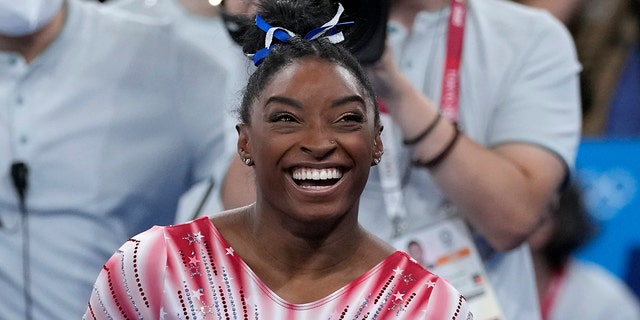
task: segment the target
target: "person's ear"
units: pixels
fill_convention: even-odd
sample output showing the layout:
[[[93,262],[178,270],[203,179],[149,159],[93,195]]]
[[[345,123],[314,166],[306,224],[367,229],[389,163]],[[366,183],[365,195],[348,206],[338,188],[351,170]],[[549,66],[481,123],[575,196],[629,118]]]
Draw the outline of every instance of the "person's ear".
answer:
[[[251,153],[251,146],[248,133],[246,124],[236,124],[236,131],[238,132],[237,151],[240,158],[247,166],[253,166],[254,162]]]
[[[379,164],[382,159],[382,154],[383,156],[384,150],[381,135],[383,128],[384,127],[380,127],[380,128],[376,135],[374,139],[373,146],[373,153],[372,166]]]

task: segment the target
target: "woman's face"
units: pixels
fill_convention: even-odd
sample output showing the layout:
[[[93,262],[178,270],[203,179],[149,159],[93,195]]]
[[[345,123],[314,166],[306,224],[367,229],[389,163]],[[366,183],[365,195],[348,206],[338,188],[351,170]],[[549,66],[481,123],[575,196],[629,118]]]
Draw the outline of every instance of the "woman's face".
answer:
[[[264,208],[268,207],[300,221],[333,221],[347,212],[356,213],[360,195],[366,183],[373,159],[382,155],[382,145],[379,133],[374,121],[374,105],[354,76],[343,67],[320,59],[304,58],[280,70],[253,103],[250,124],[239,126],[239,139],[238,146],[241,157],[249,157],[254,161],[257,189],[257,206]]]

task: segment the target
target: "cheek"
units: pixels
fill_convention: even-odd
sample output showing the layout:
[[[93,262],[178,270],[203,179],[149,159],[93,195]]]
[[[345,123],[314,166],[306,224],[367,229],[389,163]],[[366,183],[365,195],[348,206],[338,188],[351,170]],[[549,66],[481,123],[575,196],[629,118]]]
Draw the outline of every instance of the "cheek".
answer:
[[[261,162],[265,162],[272,163],[276,162],[283,157],[286,152],[291,148],[293,144],[292,139],[288,139],[281,137],[276,137],[263,135],[256,139],[254,138],[252,142],[252,146],[254,157]]]
[[[373,155],[375,147],[374,144],[374,140],[371,136],[367,135],[359,135],[357,136],[351,136],[341,139],[342,145],[352,157],[360,159],[370,158]]]

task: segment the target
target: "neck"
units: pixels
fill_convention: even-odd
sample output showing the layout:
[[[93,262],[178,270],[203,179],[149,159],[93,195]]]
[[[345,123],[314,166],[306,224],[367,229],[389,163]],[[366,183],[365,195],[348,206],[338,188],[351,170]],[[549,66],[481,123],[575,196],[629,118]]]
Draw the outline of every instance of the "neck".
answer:
[[[442,9],[450,4],[452,0],[403,0],[413,3],[422,10],[427,11],[437,11]]]
[[[292,275],[298,273],[307,273],[332,269],[349,260],[359,249],[365,237],[365,232],[359,225],[356,219],[351,218],[356,214],[345,214],[339,221],[323,222],[307,222],[291,221],[274,214],[257,214],[258,210],[255,206],[248,214],[253,216],[247,216],[247,224],[250,228],[249,232],[254,238],[257,254],[264,254],[264,258],[279,266],[278,270],[283,270]]]
[[[332,231],[322,236],[317,232],[312,237],[293,233],[286,227],[280,227],[254,219],[248,218],[246,223],[252,223],[249,233],[254,238],[251,240],[253,249],[252,261],[245,261],[265,284],[275,292],[280,297],[292,303],[308,303],[323,298],[359,277],[390,254],[391,250],[384,250],[382,246],[373,242],[371,237],[355,222],[340,221]],[[307,228],[315,223],[309,221]]]
[[[253,270],[263,283],[283,299],[293,303],[304,303],[314,301],[326,296],[360,276],[393,252],[393,248],[367,233],[359,226],[355,214],[346,215],[348,221],[343,220],[334,223],[335,227],[313,232],[305,231],[323,222],[282,222],[292,218],[284,218],[274,213],[265,212],[255,204],[244,207],[226,217],[219,217],[212,219],[225,238],[249,267]]]
[[[11,51],[19,53],[25,60],[28,63],[32,61],[44,51],[57,37],[63,28],[67,10],[65,3],[59,12],[54,16],[52,20],[39,30],[34,33],[25,36],[15,37],[8,37],[0,34],[0,50],[5,51]]]

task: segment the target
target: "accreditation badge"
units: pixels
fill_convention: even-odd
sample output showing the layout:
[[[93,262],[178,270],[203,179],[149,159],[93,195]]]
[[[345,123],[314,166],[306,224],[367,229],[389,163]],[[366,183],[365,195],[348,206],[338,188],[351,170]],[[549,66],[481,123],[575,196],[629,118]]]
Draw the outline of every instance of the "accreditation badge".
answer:
[[[504,320],[503,316],[493,289],[488,278],[479,253],[472,238],[470,230],[461,218],[453,216],[425,228],[411,232],[406,232],[393,239],[392,243],[397,249],[405,251],[414,259],[433,273],[449,281],[466,299],[474,315],[474,319],[485,320]]]

